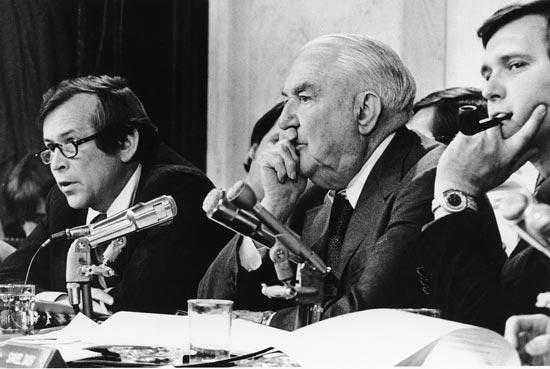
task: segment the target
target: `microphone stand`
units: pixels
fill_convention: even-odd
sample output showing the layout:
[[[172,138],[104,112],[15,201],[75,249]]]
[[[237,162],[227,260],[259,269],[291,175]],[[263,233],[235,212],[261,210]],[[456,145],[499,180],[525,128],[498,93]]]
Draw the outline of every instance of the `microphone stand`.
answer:
[[[67,253],[67,259],[66,278],[68,294],[70,303],[76,311],[82,301],[82,313],[92,319],[93,315],[93,302],[91,294],[91,282],[94,275],[109,277],[115,274],[113,269],[108,266],[105,262],[101,265],[97,266],[92,263],[91,256],[91,249],[98,245],[96,242],[91,242],[88,237],[81,237],[74,241]],[[112,245],[119,245],[125,241],[124,237],[120,237],[112,241]]]
[[[84,271],[92,264],[91,259],[91,249],[89,239],[85,237],[81,237],[74,242],[68,250],[67,259],[67,287],[70,304],[76,309],[82,301],[82,313],[92,319],[93,307],[91,293],[91,285],[92,275]]]
[[[298,304],[298,312],[294,325],[295,329],[320,321],[323,310],[324,290],[324,285],[325,275],[309,261],[297,264],[296,273],[290,264],[289,251],[282,244],[278,243],[270,249],[269,256],[273,263],[278,278],[283,284],[283,286],[268,286],[262,283],[262,294],[270,298],[283,298],[288,300],[295,299]]]

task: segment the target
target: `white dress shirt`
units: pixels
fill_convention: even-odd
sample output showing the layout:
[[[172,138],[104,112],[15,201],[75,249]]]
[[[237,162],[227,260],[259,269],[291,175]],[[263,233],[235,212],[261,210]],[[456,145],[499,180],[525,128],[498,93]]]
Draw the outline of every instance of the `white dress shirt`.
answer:
[[[133,203],[141,175],[142,170],[142,166],[140,163],[122,190],[109,207],[106,212],[106,216],[108,217],[126,209],[130,207]],[[95,217],[101,213],[91,208],[88,208],[86,224],[90,224]]]

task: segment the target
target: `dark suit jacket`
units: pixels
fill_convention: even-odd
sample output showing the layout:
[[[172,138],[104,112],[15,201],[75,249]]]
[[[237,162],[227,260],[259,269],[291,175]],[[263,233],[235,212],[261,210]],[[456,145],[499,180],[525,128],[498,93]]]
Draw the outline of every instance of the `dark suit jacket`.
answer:
[[[517,314],[548,313],[546,309],[537,309],[535,304],[538,293],[550,291],[550,261],[546,256],[534,249],[527,246],[522,240],[508,259],[502,248],[498,231],[487,227],[486,217],[481,213],[465,212],[448,215],[439,219],[426,227],[419,242],[423,251],[427,275],[432,291],[431,296],[433,304],[441,309],[445,318],[489,328],[503,333],[506,317]],[[546,181],[540,188],[537,198],[542,201],[550,181]]]
[[[128,242],[113,267],[119,275],[114,282],[114,290],[110,293],[114,298],[113,311],[126,310],[165,313],[174,313],[175,309],[186,308],[186,299],[195,297],[197,285],[204,272],[228,239],[230,234],[205,216],[201,208],[203,198],[213,186],[202,172],[162,144],[156,159],[143,167],[134,202],[144,202],[164,194],[171,195],[176,201],[178,212],[172,224],[162,227],[155,227],[128,236]],[[55,186],[48,196],[46,216],[20,248],[3,262],[0,268],[0,283],[23,282],[32,255],[50,234],[67,228],[85,224],[87,209],[73,209],[69,206],[64,195]],[[66,291],[65,275],[67,251],[70,245],[69,241],[53,242],[38,253],[30,272],[29,282],[37,285],[39,290]]]
[[[432,220],[431,203],[433,196],[433,184],[437,162],[444,148],[433,141],[420,137],[405,128],[401,128],[375,165],[365,184],[347,229],[339,265],[332,266],[341,283],[337,289],[327,283],[324,318],[364,309],[384,307],[412,307],[425,305],[425,299],[416,270],[419,264],[417,250],[413,247],[423,225]],[[201,282],[199,289],[199,297],[215,297],[234,298],[245,297],[240,291],[244,288],[252,289],[254,283],[239,264],[236,242],[232,242],[222,251]],[[302,241],[320,255],[324,246],[331,204],[323,195],[327,192],[314,188],[306,192],[297,205],[290,223],[301,235]],[[272,264],[265,261],[261,268],[268,274],[265,280],[256,275],[256,292],[253,301],[234,301],[239,308],[253,307],[263,309],[273,309],[273,302],[259,296],[259,282],[274,282]],[[294,307],[277,311],[270,324],[285,329],[292,329],[296,311]]]

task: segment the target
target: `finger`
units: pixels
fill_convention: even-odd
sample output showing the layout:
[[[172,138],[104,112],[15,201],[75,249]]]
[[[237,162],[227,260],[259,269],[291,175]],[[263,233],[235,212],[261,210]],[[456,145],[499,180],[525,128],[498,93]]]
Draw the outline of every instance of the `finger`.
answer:
[[[505,332],[504,336],[506,340],[512,344],[516,348],[518,348],[518,338],[520,333],[533,331],[542,333],[546,331],[545,328],[550,318],[545,315],[541,314],[536,314],[532,315],[520,315],[512,316],[507,319],[505,326]]]
[[[107,293],[97,288],[92,288],[92,299],[103,302],[104,303],[108,305],[112,305],[114,302],[114,298]]]
[[[514,348],[518,348],[519,344],[518,339],[519,332],[523,330],[522,326],[520,325],[520,321],[519,316],[513,316],[508,318],[505,324],[505,332],[504,337]]]
[[[537,296],[537,300],[535,306],[541,308],[550,308],[550,292],[545,292],[543,293],[539,293]]]
[[[299,157],[297,153],[296,154],[296,149],[293,143],[286,141],[288,142],[282,143],[286,148],[295,162],[299,160]]]
[[[529,209],[526,215],[526,225],[528,229],[536,233],[541,235],[545,238],[550,237],[550,206],[546,204],[533,204]]]
[[[287,177],[286,166],[285,166],[283,158],[279,155],[272,157],[271,164],[271,166],[276,173],[278,181],[281,183],[285,182]]]
[[[291,150],[288,146],[284,145],[282,146],[281,147],[281,153],[287,174],[290,179],[295,180],[297,176],[297,161],[293,155],[292,154]]]
[[[525,350],[529,355],[533,356],[537,356],[550,353],[550,335],[546,334],[545,335],[541,335],[534,338],[525,345]]]
[[[547,107],[543,104],[539,104],[534,110],[529,118],[521,128],[513,135],[507,139],[507,146],[514,152],[518,152],[528,144],[533,138],[536,134],[546,115]]]

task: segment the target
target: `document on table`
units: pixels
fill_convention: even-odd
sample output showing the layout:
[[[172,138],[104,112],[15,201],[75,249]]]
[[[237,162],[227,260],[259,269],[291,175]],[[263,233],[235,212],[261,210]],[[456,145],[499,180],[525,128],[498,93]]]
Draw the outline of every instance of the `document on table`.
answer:
[[[189,344],[188,316],[129,312],[118,312],[99,325],[80,313],[63,329],[45,334],[14,338],[15,342],[47,345],[58,349],[66,362],[90,357],[99,356],[94,352],[85,350],[85,348],[98,345],[123,345],[177,347],[187,348]],[[232,320],[231,341],[231,353],[238,355],[255,352],[271,346],[273,342],[284,341],[283,336],[287,336],[289,332],[239,319]]]
[[[96,331],[100,326],[84,315],[79,313],[65,328],[44,334],[31,335],[13,338],[8,341],[14,343],[44,345],[50,347],[56,348],[66,362],[100,356],[102,354],[85,349],[94,345],[92,338],[97,336]]]
[[[188,316],[143,313],[127,312],[118,312],[104,322],[94,334],[98,335],[93,340],[103,345],[133,345],[179,347],[187,348],[189,344],[189,329]],[[239,319],[233,319],[231,331],[231,352],[238,355],[258,351],[270,346],[272,342],[279,342],[282,336],[287,336],[289,332]]]
[[[376,366],[461,365],[498,365],[511,366],[520,365],[519,357],[513,347],[499,334],[483,328],[391,309],[374,309],[339,316],[290,332],[238,319],[232,320],[231,343],[231,353],[238,355],[255,352],[270,347],[280,349],[301,366]],[[118,312],[99,325],[80,314],[64,329],[46,334],[19,338],[20,342],[43,344],[57,348],[66,361],[70,361],[95,356],[96,352],[86,351],[87,347],[98,345],[123,345],[162,346],[172,348],[187,348],[189,343],[188,316],[125,312]]]
[[[339,316],[299,329],[291,333],[291,339],[284,342],[279,342],[277,347],[303,366],[362,366],[374,365],[378,366],[461,365],[502,365],[511,366],[520,365],[520,360],[514,348],[501,336],[493,331],[473,326],[392,309],[373,309]]]

